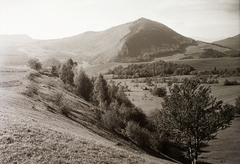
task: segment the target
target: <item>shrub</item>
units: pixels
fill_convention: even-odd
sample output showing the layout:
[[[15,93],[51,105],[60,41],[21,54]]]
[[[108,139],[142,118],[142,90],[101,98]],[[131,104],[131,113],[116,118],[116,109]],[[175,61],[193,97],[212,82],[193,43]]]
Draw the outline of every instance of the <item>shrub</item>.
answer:
[[[26,95],[30,97],[33,97],[35,93],[36,96],[38,93],[38,85],[36,83],[32,82],[29,82],[31,83],[27,86],[27,90],[25,92]]]
[[[30,73],[27,78],[32,81],[35,81],[36,76],[37,77],[41,77],[41,74],[39,73]]]
[[[234,81],[230,81],[226,79],[224,83],[224,85],[239,85],[240,83],[238,83],[235,79]]]
[[[145,128],[141,127],[138,123],[131,121],[130,120],[127,124],[126,128],[125,129],[127,137],[128,137],[134,142],[140,146],[144,146],[143,147],[149,144],[149,140],[150,132]]]
[[[61,112],[64,116],[69,117],[68,115],[71,110],[71,108],[65,105],[64,105],[60,107]]]
[[[99,121],[100,121],[102,117],[102,113],[101,110],[97,109],[99,108],[95,108],[93,109],[94,117]]]
[[[40,63],[38,59],[34,58],[36,59],[30,59],[28,62],[28,66],[33,69],[38,71],[42,68],[42,64]]]
[[[57,92],[57,94],[56,92],[54,96],[55,100],[54,101],[56,105],[57,105],[61,106],[63,103],[63,94],[61,92]]]
[[[159,96],[157,97],[162,97],[166,96],[167,93],[166,88],[163,87],[159,88],[155,87],[152,92],[152,95]]]
[[[58,71],[59,71],[57,67],[58,66],[52,66],[51,73],[53,76],[59,77],[59,75]]]
[[[116,111],[117,110],[109,110],[105,112],[102,116],[102,121],[106,128],[108,128],[108,129],[113,131],[113,130],[117,129],[116,130],[120,127],[120,123],[119,119],[120,120]]]
[[[129,121],[133,121],[139,123],[140,126],[145,126],[147,123],[147,118],[145,114],[143,112],[141,108],[135,107],[129,107],[122,105],[119,109],[118,107],[118,111],[121,123],[126,126]],[[124,126],[123,128],[125,128]]]

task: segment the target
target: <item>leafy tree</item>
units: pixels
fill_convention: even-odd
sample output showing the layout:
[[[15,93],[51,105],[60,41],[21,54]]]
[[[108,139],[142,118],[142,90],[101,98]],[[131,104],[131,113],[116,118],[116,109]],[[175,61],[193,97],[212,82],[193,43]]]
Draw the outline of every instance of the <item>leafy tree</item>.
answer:
[[[103,104],[108,101],[108,88],[107,83],[102,74],[100,74],[97,78],[94,83],[94,88],[93,93],[94,91],[94,97],[97,102],[97,103],[101,108]]]
[[[51,74],[54,76],[58,77],[59,76],[57,68],[57,66],[52,66]]]
[[[88,77],[83,69],[80,69],[79,73],[78,74],[75,79],[76,90],[75,91],[76,95],[83,97],[86,101],[89,101],[91,98],[93,87],[93,85],[89,77]]]
[[[60,69],[60,78],[64,83],[72,85],[74,84],[74,79],[73,81],[74,75],[72,68],[73,70],[73,63],[72,59],[69,59],[64,65],[63,63]]]
[[[211,91],[210,87],[206,87],[202,85],[197,81],[185,79],[183,84],[179,85],[175,85],[170,88],[171,95],[169,97],[165,97],[165,101],[163,103],[163,109],[156,111],[159,113],[157,118],[158,126],[158,131],[166,135],[174,142],[188,149],[188,156],[192,163],[196,163],[200,152],[201,147],[203,142],[214,139],[216,132],[222,128],[226,127],[234,117],[233,112],[233,105],[225,104],[221,101],[216,101],[216,98],[210,95]]]
[[[38,59],[34,58],[36,59],[30,59],[28,62],[28,66],[33,69],[38,71],[42,68],[42,64],[40,63]]]
[[[167,93],[166,88],[162,87],[159,88],[155,87],[154,88],[152,92],[152,94],[159,97],[163,97],[166,96]]]
[[[140,146],[144,147],[145,146],[149,144],[150,133],[147,129],[142,127],[137,123],[133,121],[129,121],[127,124],[126,129],[126,135]]]
[[[114,131],[115,129],[119,129],[121,123],[121,119],[120,119],[116,110],[108,110],[102,115],[102,119],[103,123],[105,126],[106,127],[110,130]]]

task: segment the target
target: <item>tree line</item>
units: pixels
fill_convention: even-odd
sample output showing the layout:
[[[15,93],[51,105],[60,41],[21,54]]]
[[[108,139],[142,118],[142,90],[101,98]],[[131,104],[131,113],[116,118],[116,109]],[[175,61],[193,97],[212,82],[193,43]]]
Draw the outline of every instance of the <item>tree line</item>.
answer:
[[[194,68],[186,64],[179,64],[168,62],[164,62],[166,61],[159,60],[159,61],[151,63],[132,64],[127,66],[128,67],[123,68],[121,65],[112,69],[107,70],[107,74],[112,74],[117,76],[117,78],[126,78],[147,77],[151,77],[159,75],[163,76],[168,75],[189,75],[190,73],[191,72],[195,70]]]

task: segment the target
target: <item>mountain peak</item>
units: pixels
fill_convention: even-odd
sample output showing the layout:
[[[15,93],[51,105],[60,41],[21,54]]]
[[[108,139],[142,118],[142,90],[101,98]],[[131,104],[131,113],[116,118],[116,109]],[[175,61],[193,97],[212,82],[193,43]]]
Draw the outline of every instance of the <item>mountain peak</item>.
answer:
[[[128,23],[113,27],[104,31],[96,32],[90,32],[67,38],[64,38],[60,40],[54,40],[50,42],[41,42],[42,47],[47,47],[52,50],[55,50],[69,52],[73,52],[76,56],[77,60],[83,60],[89,61],[93,63],[112,62],[127,62],[142,61],[146,61],[159,57],[173,54],[178,53],[184,49],[186,45],[190,44],[194,41],[192,39],[184,37],[163,24],[146,18],[141,18]]]

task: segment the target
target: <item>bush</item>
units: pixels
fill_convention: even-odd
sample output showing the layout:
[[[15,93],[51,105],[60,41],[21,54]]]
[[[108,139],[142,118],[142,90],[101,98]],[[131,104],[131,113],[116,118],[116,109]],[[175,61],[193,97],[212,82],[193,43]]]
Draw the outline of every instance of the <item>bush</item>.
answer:
[[[57,67],[58,66],[52,66],[51,73],[53,76],[59,77],[59,75],[58,71],[59,71]]]
[[[120,126],[120,121],[118,120],[120,120],[116,111],[114,110],[109,110],[105,112],[102,116],[102,121],[106,128],[108,128],[108,129],[113,131],[114,130],[116,129],[117,131]]]
[[[30,73],[27,78],[28,79],[31,81],[35,81],[36,79],[34,78],[41,77],[41,74],[39,73]]]
[[[134,142],[140,146],[144,147],[145,146],[149,144],[149,142],[150,132],[145,128],[141,127],[138,123],[131,121],[130,120],[127,124],[126,128],[125,129],[127,137],[128,137]]]
[[[27,86],[27,90],[25,92],[26,95],[30,97],[33,97],[35,93],[36,96],[38,93],[38,85],[35,83],[31,81],[29,85]]]
[[[67,117],[70,117],[68,115],[71,110],[71,108],[65,105],[63,105],[60,109],[62,114]]]
[[[166,88],[162,87],[160,88],[154,88],[152,92],[152,95],[159,96],[157,97],[162,97],[166,96],[167,93]]]
[[[102,113],[101,110],[97,109],[99,108],[95,108],[93,109],[94,117],[95,118],[99,121],[100,121],[102,117]]]
[[[38,59],[30,59],[28,62],[28,66],[33,69],[38,71],[42,68],[42,64],[40,63]]]
[[[235,79],[234,81],[230,81],[226,79],[224,83],[224,85],[239,85],[240,83],[238,83]]]
[[[147,118],[145,114],[143,112],[141,108],[135,107],[133,108],[124,106],[123,104],[119,109],[118,107],[118,111],[120,119],[120,120],[124,126],[126,126],[129,121],[133,121],[138,123],[141,126],[145,126],[147,123]],[[126,127],[124,127],[122,127],[124,128]]]
[[[61,106],[63,103],[63,94],[61,92],[57,92],[57,94],[56,92],[54,96],[55,100],[54,101],[56,105]]]

